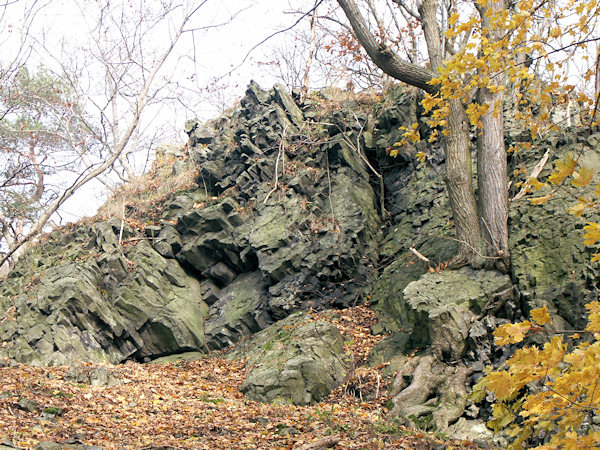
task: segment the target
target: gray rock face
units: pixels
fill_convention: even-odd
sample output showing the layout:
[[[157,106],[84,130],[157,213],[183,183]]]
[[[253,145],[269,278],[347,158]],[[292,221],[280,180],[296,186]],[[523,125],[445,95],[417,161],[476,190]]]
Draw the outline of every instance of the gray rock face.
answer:
[[[468,266],[456,271],[448,270],[438,273],[426,273],[417,281],[411,282],[404,290],[403,295],[407,305],[414,313],[413,333],[420,335],[428,334],[432,352],[442,360],[455,361],[462,359],[466,350],[470,327],[475,318],[483,313],[487,305],[492,304],[494,299],[502,295],[512,294],[512,284],[509,276],[495,271],[473,270]]]
[[[0,332],[0,339],[7,343],[0,351],[0,355],[23,363],[49,365],[62,365],[80,360],[115,363],[130,357],[141,359],[154,357],[183,350],[204,348],[204,320],[208,313],[208,307],[202,300],[198,281],[187,275],[174,260],[164,259],[144,240],[135,246],[121,248],[118,243],[120,221],[97,223],[89,228],[76,230],[64,247],[52,242],[36,248],[20,261],[8,280],[2,286],[2,301],[4,307],[10,300],[16,308],[16,320],[5,323]],[[46,254],[53,245],[63,251],[51,256]],[[132,231],[126,227],[125,238],[132,236]]]
[[[207,344],[210,349],[219,349],[233,344],[244,336],[258,332],[270,324],[272,320],[267,310],[266,299],[267,295],[263,278],[259,271],[241,275],[234,282],[219,292],[219,300],[215,303],[211,307],[206,329]]]
[[[190,141],[193,146],[200,144],[210,144],[215,137],[214,131],[207,126],[203,126],[195,119],[185,122],[185,131],[190,137]]]
[[[114,363],[130,358],[145,361],[168,355],[224,348],[299,309],[343,305],[355,300],[360,285],[349,283],[341,290],[338,285],[357,276],[374,251],[380,227],[375,196],[362,158],[345,141],[356,138],[358,128],[353,111],[335,112],[335,119],[349,134],[343,140],[338,127],[332,137],[324,130],[316,131],[319,143],[308,146],[299,130],[307,124],[302,110],[280,85],[267,92],[252,82],[238,109],[206,125],[195,120],[185,123],[190,142],[175,155],[182,164],[188,156],[198,167],[198,190],[174,194],[156,216],[163,219],[139,233],[125,226],[123,238],[128,245],[119,244],[120,222],[115,220],[76,228],[70,233],[57,232],[23,258],[0,288],[0,313],[15,305],[16,320],[2,324],[0,339],[7,343],[0,348],[0,356],[30,364],[67,364],[77,360]],[[318,298],[313,294],[318,291],[326,293]]]
[[[249,357],[249,363],[259,365],[248,374],[241,389],[250,399],[263,402],[288,403],[303,405],[318,402],[342,381],[346,373],[346,362],[344,352],[343,337],[331,323],[319,321],[313,322],[306,320],[306,316],[300,313],[296,313],[257,334],[245,347],[244,351],[239,353]]]
[[[552,316],[556,327],[560,329],[581,329],[587,322],[586,303],[597,299],[598,266],[590,261],[595,249],[587,248],[583,242],[583,226],[589,221],[600,221],[597,214],[578,218],[568,213],[567,209],[574,205],[577,197],[593,198],[594,183],[583,190],[575,190],[567,185],[556,192],[552,201],[536,207],[530,206],[527,197],[511,204],[510,217],[511,232],[509,236],[512,255],[513,276],[520,289],[525,314],[535,307],[547,306]],[[546,165],[539,178],[542,182],[553,170],[553,162],[569,153],[580,155],[580,163],[592,169],[597,173],[600,169],[600,133],[589,134],[587,129],[574,129],[551,136],[540,145],[540,149],[532,152],[520,167],[533,167],[541,157],[546,148],[553,148],[553,157]],[[550,188],[543,188],[534,195],[542,196],[550,193]]]
[[[375,309],[381,313],[381,319],[375,331],[379,332],[411,329],[411,313],[405,307],[403,291],[410,282],[418,280],[427,270],[424,264],[408,251],[412,247],[430,259],[432,268],[443,264],[452,258],[457,252],[454,229],[451,225],[452,216],[443,179],[444,170],[443,159],[438,148],[427,149],[429,155],[428,162],[413,169],[410,164],[397,164],[385,173],[386,189],[389,194],[385,207],[390,211],[392,224],[383,239],[380,248],[380,258],[384,263],[384,268],[370,286],[371,301]],[[392,110],[384,112],[380,120],[379,128],[384,129],[386,124],[391,123],[406,125],[404,115],[395,118],[391,115],[399,106]],[[420,347],[427,343],[413,334],[413,347]],[[377,140],[389,139],[391,143],[396,137],[394,132],[389,132]]]
[[[216,120],[215,125],[232,131],[219,134],[209,146],[210,152],[195,151],[199,148],[190,139],[191,151],[200,169],[199,179],[212,195],[224,197],[211,206],[182,213],[177,227],[182,239],[181,249],[174,255],[182,264],[210,280],[219,290],[225,287],[238,275],[260,270],[268,292],[266,296],[271,316],[279,320],[300,307],[309,308],[314,287],[326,287],[325,292],[334,292],[329,285],[354,276],[364,257],[373,256],[380,220],[375,206],[376,200],[363,160],[339,135],[330,138],[325,133],[319,148],[304,148],[296,143],[296,134],[305,121],[302,111],[287,92],[279,86],[268,92],[251,83],[240,107],[230,115]],[[321,301],[341,304],[355,298],[357,294],[347,289],[345,296],[340,299],[339,290]],[[170,248],[162,243],[161,254],[170,255]],[[178,241],[170,236],[169,241]]]

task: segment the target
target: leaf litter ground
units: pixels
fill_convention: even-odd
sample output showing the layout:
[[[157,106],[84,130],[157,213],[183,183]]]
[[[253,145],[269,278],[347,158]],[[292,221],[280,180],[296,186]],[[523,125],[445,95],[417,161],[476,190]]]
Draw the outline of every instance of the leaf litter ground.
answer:
[[[359,367],[370,350],[381,337],[370,334],[370,326],[375,319],[372,310],[360,306],[330,314],[313,314],[314,319],[327,320],[335,324],[346,337],[348,354],[353,357],[355,364],[346,381],[319,404],[308,407],[263,404],[246,399],[239,388],[250,368],[243,362],[224,359],[222,354],[193,361],[183,361],[167,364],[148,364],[130,363],[106,367],[119,384],[112,386],[97,386],[75,382],[67,376],[69,367],[38,368],[22,365],[0,368],[0,439],[19,448],[33,448],[40,440],[66,444],[82,444],[113,448],[152,448],[161,447],[211,449],[228,448],[244,448],[305,449],[326,447],[375,449],[384,448],[426,449],[433,448],[475,448],[471,443],[444,441],[434,435],[418,432],[391,424],[384,420],[386,396],[390,381],[380,375],[378,368]],[[99,366],[82,363],[81,368],[90,371]]]

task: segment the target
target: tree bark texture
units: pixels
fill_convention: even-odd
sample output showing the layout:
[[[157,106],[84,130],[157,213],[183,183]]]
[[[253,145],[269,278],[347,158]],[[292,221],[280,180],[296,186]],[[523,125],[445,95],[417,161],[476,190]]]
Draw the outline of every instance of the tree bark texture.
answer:
[[[441,39],[439,27],[437,21],[437,14],[438,0],[423,0],[419,5],[418,9],[421,19],[421,26],[423,30],[428,51],[428,54],[432,70],[435,72],[443,65],[443,58],[441,44]]]
[[[508,244],[508,197],[507,174],[507,157],[504,136],[504,117],[503,113],[504,95],[503,90],[493,91],[486,87],[482,87],[478,93],[478,102],[483,105],[488,105],[489,109],[481,118],[481,129],[478,139],[477,168],[480,223],[484,245],[484,254],[495,258],[497,268],[507,270],[510,265],[510,256]],[[486,7],[479,8],[483,28],[489,29],[487,37],[492,44],[502,39],[503,31],[492,22],[491,18],[507,8],[505,0],[490,0]],[[505,77],[503,71],[495,71],[490,74],[490,78],[495,86],[504,87]]]
[[[468,118],[464,107],[460,101],[455,99],[449,102],[450,113],[447,119],[448,123],[448,135],[445,140],[446,182],[450,204],[453,213],[454,223],[459,243],[459,254],[455,262],[457,263],[468,262],[476,266],[482,265],[480,261],[481,256],[480,249],[481,240],[477,206],[472,181],[472,169],[471,146],[469,132]]]

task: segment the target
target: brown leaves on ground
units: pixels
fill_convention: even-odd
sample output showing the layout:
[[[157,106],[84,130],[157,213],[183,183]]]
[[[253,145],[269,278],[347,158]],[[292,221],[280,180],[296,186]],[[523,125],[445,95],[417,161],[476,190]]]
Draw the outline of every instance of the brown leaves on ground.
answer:
[[[77,383],[66,377],[68,367],[41,368],[22,366],[0,368],[0,440],[7,439],[20,448],[31,448],[38,442],[81,443],[109,448],[150,448],[160,446],[181,448],[216,449],[221,448],[292,449],[324,447],[377,449],[390,448],[429,449],[440,443],[452,449],[452,444],[441,441],[435,437],[396,426],[384,420],[384,387],[376,369],[361,368],[353,370],[347,381],[320,404],[309,407],[263,404],[247,400],[238,390],[248,371],[243,362],[208,357],[197,361],[166,364],[128,364],[106,367],[120,383],[110,387]],[[361,361],[379,337],[371,336],[367,324],[375,318],[367,308],[356,307],[328,316],[349,339],[347,348]],[[377,382],[377,394],[370,402],[355,393],[358,387],[372,393]]]

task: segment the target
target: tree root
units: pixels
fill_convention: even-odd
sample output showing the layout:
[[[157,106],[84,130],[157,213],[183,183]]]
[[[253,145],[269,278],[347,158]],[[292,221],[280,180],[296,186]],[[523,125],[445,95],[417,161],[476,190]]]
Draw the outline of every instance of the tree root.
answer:
[[[405,426],[413,426],[443,432],[464,413],[466,402],[466,380],[472,369],[462,365],[451,366],[439,361],[431,354],[408,359],[400,370],[392,387],[392,401],[394,405],[388,416],[395,419]],[[409,385],[405,379],[412,378]]]

